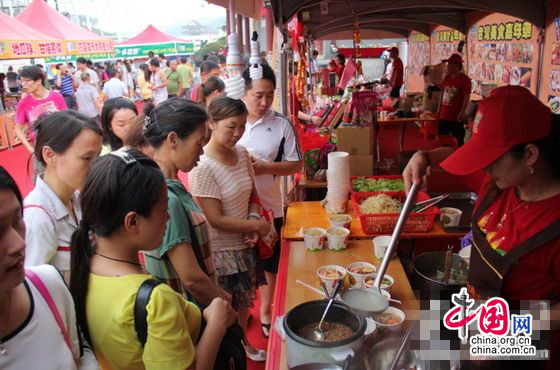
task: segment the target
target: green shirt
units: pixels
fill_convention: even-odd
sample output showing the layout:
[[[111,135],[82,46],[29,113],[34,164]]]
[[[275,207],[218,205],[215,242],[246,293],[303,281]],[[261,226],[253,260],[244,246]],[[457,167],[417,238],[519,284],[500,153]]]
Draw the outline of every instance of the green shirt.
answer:
[[[171,69],[168,69],[164,71],[167,78],[167,90],[169,95],[177,95],[179,90],[180,82],[181,82],[179,72],[177,71],[171,71]]]
[[[184,88],[190,88],[192,84],[192,70],[188,65],[184,64],[180,64],[177,69],[181,78],[182,83]]]
[[[167,255],[167,252],[179,244],[186,243],[197,249],[201,252],[206,264],[206,268],[212,280],[214,280],[215,270],[212,258],[209,242],[208,228],[206,218],[191,196],[180,181],[166,179],[166,183],[168,187],[168,212],[170,217],[167,224],[166,232],[162,244],[158,249],[144,253],[144,264],[147,271],[152,275],[159,279],[164,281],[174,289],[187,297],[187,293],[180,282],[179,278],[172,264]],[[191,239],[193,235],[195,240]]]

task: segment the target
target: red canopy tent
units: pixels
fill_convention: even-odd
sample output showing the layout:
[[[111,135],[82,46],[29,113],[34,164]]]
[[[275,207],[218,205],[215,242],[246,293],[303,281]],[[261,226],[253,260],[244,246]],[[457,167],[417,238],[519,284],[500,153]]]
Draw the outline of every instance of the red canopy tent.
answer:
[[[34,29],[20,21],[5,14],[6,13],[0,12],[0,59],[15,59],[30,58],[50,56],[64,55],[66,51],[63,42],[59,39],[44,34]]]
[[[90,31],[76,24],[69,19],[52,8],[44,0],[34,0],[15,18],[26,24],[47,35],[60,39],[66,40],[68,54],[75,55],[113,52],[113,44],[112,40],[105,38]]]
[[[194,46],[192,42],[171,35],[159,30],[152,25],[148,25],[141,33],[131,38],[117,44],[115,48],[117,53],[117,57],[134,58],[138,58],[147,57],[149,50],[157,54],[161,53],[167,55],[180,55],[194,53]]]

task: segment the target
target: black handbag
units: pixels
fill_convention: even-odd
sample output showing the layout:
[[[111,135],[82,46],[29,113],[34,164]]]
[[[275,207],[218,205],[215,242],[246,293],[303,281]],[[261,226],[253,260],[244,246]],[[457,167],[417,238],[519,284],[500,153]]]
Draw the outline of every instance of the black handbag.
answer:
[[[236,322],[228,328],[220,345],[215,362],[214,370],[246,370],[246,353],[243,345],[244,337],[242,329]],[[144,347],[147,337],[147,312],[146,307],[154,287],[163,282],[152,279],[148,279],[141,284],[135,301],[134,310],[134,318],[135,328],[140,342]],[[200,250],[191,243],[197,262],[204,273],[208,274],[204,259]],[[193,232],[193,228],[190,226],[191,241],[194,241],[195,236]],[[201,334],[207,324],[202,317]],[[185,208],[185,211],[192,226],[192,222],[188,213]],[[195,301],[201,310],[205,308]],[[169,191],[174,191],[168,187]]]

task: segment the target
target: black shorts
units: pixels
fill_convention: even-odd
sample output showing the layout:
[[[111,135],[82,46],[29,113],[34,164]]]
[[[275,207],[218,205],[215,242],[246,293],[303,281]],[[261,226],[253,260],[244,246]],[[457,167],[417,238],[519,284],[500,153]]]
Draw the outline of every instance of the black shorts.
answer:
[[[465,130],[464,126],[462,122],[454,121],[450,121],[439,119],[438,134],[443,135],[450,135],[454,136],[457,140],[459,146],[462,146],[464,142]]]
[[[278,235],[278,239],[274,246],[274,254],[270,258],[264,259],[258,259],[258,263],[261,268],[266,272],[276,274],[278,271],[279,262],[281,246],[281,229],[283,225],[283,217],[279,218],[274,218],[274,225]]]
[[[400,96],[400,92],[401,86],[397,86],[399,87],[394,87],[392,88],[390,93],[390,97],[395,98],[399,98]]]

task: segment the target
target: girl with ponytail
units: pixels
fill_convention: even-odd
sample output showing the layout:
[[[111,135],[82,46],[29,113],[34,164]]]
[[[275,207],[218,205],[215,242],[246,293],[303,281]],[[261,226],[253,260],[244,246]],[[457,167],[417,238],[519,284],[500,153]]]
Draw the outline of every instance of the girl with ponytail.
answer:
[[[71,247],[72,252],[70,289],[75,301],[78,323],[92,344],[100,365],[107,368],[145,369],[205,369],[213,367],[217,351],[227,327],[233,322],[235,315],[226,301],[217,298],[202,312],[165,284],[157,285],[153,290],[147,305],[147,339],[143,347],[134,326],[134,303],[140,285],[152,277],[144,273],[138,258],[138,251],[155,249],[161,244],[169,217],[167,211],[167,190],[163,176],[156,163],[136,150],[132,149],[127,151],[116,151],[95,161],[87,177],[80,196],[83,217],[79,229],[73,234]],[[198,343],[202,314],[207,323]]]

